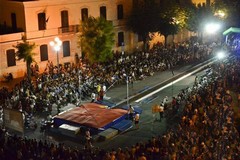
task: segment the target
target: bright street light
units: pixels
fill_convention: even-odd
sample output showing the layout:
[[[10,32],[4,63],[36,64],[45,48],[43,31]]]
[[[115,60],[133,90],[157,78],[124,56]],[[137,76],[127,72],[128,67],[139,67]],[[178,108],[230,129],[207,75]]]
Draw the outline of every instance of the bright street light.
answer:
[[[216,32],[220,30],[221,26],[219,23],[208,23],[210,24],[206,24],[205,29],[205,31],[209,34],[215,34]]]
[[[220,61],[221,60],[226,56],[226,53],[223,51],[219,51],[218,53],[217,51],[217,57]]]
[[[59,52],[61,48],[62,42],[58,37],[55,37],[54,41],[52,41],[50,42],[50,46],[52,46],[56,52],[57,54],[57,62],[58,74],[59,72]]]

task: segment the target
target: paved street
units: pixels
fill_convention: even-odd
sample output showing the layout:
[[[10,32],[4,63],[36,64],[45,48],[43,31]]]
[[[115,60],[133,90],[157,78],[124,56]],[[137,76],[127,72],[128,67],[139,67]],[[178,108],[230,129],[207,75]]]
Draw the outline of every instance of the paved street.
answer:
[[[143,111],[140,118],[140,129],[135,129],[134,126],[128,130],[113,138],[102,142],[94,142],[94,146],[109,149],[128,146],[129,147],[134,144],[141,141],[146,141],[152,138],[151,137],[160,135],[164,133],[168,129],[174,126],[177,122],[177,116],[169,120],[164,119],[162,122],[156,121],[152,114],[151,109],[152,104],[159,104],[165,95],[171,97],[178,93],[182,89],[190,86],[193,81],[195,76],[189,76],[186,82],[179,82],[163,90],[157,94],[148,99],[138,102],[134,102],[141,97],[143,93],[148,91],[155,87],[160,87],[167,84],[177,77],[186,74],[186,71],[193,69],[195,65],[190,65],[182,67],[176,67],[173,71],[167,71],[155,73],[154,75],[143,80],[134,82],[133,85],[129,85],[129,104],[140,106]],[[47,140],[51,142],[59,142],[64,143],[71,146],[77,146],[82,147],[81,143],[65,137],[53,135],[49,136],[45,134],[39,132],[39,127],[34,131],[26,131],[24,135],[30,138],[43,139]],[[127,89],[126,85],[117,85],[110,88],[106,94],[110,101],[115,103],[119,106],[126,105]],[[74,105],[70,104],[61,109],[65,110],[76,106]],[[45,117],[40,115],[41,116],[36,117],[38,124]],[[54,116],[57,112],[56,108],[53,108],[52,116]],[[198,68],[203,65],[201,64],[195,68]],[[159,119],[159,114],[155,116]],[[12,83],[8,85],[13,85]]]

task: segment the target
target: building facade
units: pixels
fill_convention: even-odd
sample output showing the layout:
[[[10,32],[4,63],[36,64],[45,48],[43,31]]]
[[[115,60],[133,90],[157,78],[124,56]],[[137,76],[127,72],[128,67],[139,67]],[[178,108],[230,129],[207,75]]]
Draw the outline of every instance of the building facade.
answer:
[[[89,16],[97,17],[101,16],[112,22],[116,33],[114,51],[128,50],[132,50],[138,41],[136,35],[128,31],[125,26],[126,18],[130,12],[132,5],[131,0],[73,0],[69,1],[65,0],[58,0],[18,1],[0,0],[0,20],[1,32],[6,32],[0,34],[0,55],[1,59],[0,66],[0,74],[1,76],[7,73],[13,73],[14,77],[23,77],[26,71],[26,66],[25,62],[15,60],[15,53],[16,50],[13,46],[22,41],[22,35],[25,35],[27,39],[30,43],[34,43],[38,46],[34,51],[36,54],[34,58],[39,66],[42,72],[45,68],[48,60],[53,62],[53,64],[57,64],[57,54],[49,44],[56,36],[63,42],[60,51],[58,52],[59,56],[59,63],[62,64],[74,62],[76,54],[81,57],[81,50],[77,45],[77,35],[79,23]]]
[[[34,58],[39,67],[41,72],[45,69],[48,61],[52,61],[55,66],[57,63],[57,53],[49,44],[56,36],[63,42],[60,50],[58,53],[60,65],[61,64],[71,63],[75,61],[75,55],[81,56],[81,48],[77,44],[77,39],[78,25],[88,17],[90,16],[97,17],[101,16],[112,22],[115,30],[115,44],[112,51],[122,51],[122,50],[131,52],[139,47],[141,44],[138,40],[138,36],[127,29],[125,23],[128,16],[133,6],[132,5],[134,0],[72,0],[70,1],[66,0],[0,0],[0,78],[1,76],[8,73],[12,73],[15,78],[24,76],[26,73],[26,66],[25,62],[16,60],[15,55],[16,50],[13,46],[22,41],[22,36],[25,35],[28,41],[37,45],[36,49],[34,51],[35,55]],[[175,37],[175,41],[186,40],[190,35],[189,33],[185,34],[181,33]],[[162,37],[159,41],[163,41]]]

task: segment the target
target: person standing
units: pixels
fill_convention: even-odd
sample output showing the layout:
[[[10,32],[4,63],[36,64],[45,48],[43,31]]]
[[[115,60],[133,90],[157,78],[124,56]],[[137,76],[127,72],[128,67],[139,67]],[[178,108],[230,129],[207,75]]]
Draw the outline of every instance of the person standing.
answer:
[[[103,86],[102,88],[101,86],[101,89],[99,93],[100,99],[101,100],[103,100],[104,96]]]
[[[88,128],[85,133],[86,143],[86,148],[92,148],[93,147],[91,143],[91,139],[92,139],[90,132],[90,129]]]
[[[100,96],[101,86],[99,83],[96,88],[98,95],[99,96]]]
[[[103,93],[103,97],[106,97],[106,85],[104,83],[102,86]]]
[[[161,123],[161,121],[164,116],[163,117],[164,112],[164,108],[161,104],[159,107],[160,121]]]
[[[97,95],[93,92],[92,91],[91,97],[91,101],[92,103],[95,102],[96,96]]]
[[[140,114],[137,113],[134,118],[134,121],[136,129],[139,129],[139,124]]]
[[[147,158],[144,153],[140,153],[142,154],[138,157],[138,160],[147,160]]]
[[[129,119],[133,121],[134,117],[134,107],[133,109],[132,105],[129,106],[129,112],[128,110],[129,114]]]
[[[165,96],[162,103],[163,103],[163,107],[166,108],[169,100],[168,101],[168,96]]]

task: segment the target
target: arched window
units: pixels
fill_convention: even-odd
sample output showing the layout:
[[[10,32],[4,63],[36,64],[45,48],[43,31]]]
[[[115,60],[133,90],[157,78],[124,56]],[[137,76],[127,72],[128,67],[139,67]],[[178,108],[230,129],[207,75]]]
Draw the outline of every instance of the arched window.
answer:
[[[106,7],[107,6],[101,6],[100,9],[100,17],[104,18],[105,20],[107,18]]]
[[[38,15],[38,29],[41,30],[45,30],[46,28],[46,16],[44,12],[40,13]]]
[[[117,6],[117,14],[118,18],[117,16],[118,20],[119,20],[124,18],[123,9],[123,5],[121,4]]]
[[[68,11],[66,10],[62,11],[61,12],[61,26],[64,27],[68,27],[69,26],[68,15]]]
[[[15,66],[16,66],[15,49],[14,51],[14,49],[10,49],[6,51],[7,59],[7,63],[8,67]]]
[[[63,57],[67,57],[70,56],[70,42],[68,41],[64,41],[63,44]]]
[[[17,31],[17,24],[16,13],[11,13],[11,17],[12,29],[13,31]]]
[[[88,17],[88,9],[87,8],[83,8],[82,10],[81,8],[81,17],[82,21],[86,21]]]
[[[45,43],[44,45],[41,45],[40,48],[40,55],[41,61],[47,61],[48,59],[48,47]]]

